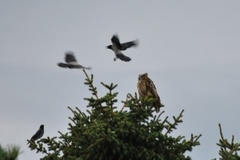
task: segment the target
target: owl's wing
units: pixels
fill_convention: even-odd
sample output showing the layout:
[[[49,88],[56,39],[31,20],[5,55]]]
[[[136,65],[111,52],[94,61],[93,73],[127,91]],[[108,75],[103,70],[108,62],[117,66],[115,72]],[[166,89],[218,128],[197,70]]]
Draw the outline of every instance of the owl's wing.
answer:
[[[148,79],[148,83],[147,81],[148,89],[150,93],[153,98],[157,98],[159,101],[160,99],[155,86],[153,82],[149,77]]]
[[[165,107],[164,106],[161,102],[160,98],[157,92],[157,90],[153,82],[149,77],[148,79],[148,86],[149,84],[148,88],[150,93],[152,97],[156,99],[155,103],[154,101],[155,105],[155,108],[156,112],[159,112],[161,107]]]

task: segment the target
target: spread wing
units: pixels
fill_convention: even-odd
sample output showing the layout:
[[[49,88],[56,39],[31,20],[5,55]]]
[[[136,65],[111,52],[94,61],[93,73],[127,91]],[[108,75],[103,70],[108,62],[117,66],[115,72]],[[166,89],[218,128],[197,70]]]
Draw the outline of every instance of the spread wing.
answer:
[[[65,53],[65,59],[66,63],[77,63],[77,61],[75,57],[73,52],[72,51],[68,51],[66,52]]]
[[[57,64],[59,67],[66,68],[74,69],[74,68],[78,69],[76,68],[83,69],[89,69],[90,71],[91,67],[85,67],[79,64],[78,63],[75,57],[73,52],[72,51],[68,51],[66,52],[65,53],[65,59],[66,63],[61,63],[61,62]]]
[[[120,53],[116,55],[117,57],[118,58],[123,61],[129,62],[131,59],[132,58],[128,57],[121,53]]]
[[[74,65],[73,68],[75,68],[86,69],[91,70],[93,68],[91,67],[87,67],[80,65]]]
[[[112,39],[111,37],[112,44],[116,46],[120,51],[121,47],[121,44],[117,35],[113,35]]]
[[[68,63],[70,64],[66,63],[58,63],[57,65],[60,67],[65,68],[69,68],[74,69],[72,68],[81,69],[86,69],[90,70],[93,68],[91,67],[86,67],[78,64],[74,64]]]
[[[138,45],[138,41],[136,39],[135,41],[131,41],[127,42],[121,44],[121,50],[126,50],[126,49],[131,47],[136,46]]]

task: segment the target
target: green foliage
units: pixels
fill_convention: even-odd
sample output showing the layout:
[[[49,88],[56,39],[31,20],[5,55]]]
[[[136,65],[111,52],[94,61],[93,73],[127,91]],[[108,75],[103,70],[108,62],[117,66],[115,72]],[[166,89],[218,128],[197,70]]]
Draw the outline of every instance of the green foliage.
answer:
[[[104,96],[100,97],[98,95],[97,89],[93,84],[93,74],[90,78],[84,70],[86,77],[85,84],[89,86],[89,90],[92,92],[92,96],[84,99],[88,102],[88,109],[86,114],[78,108],[73,109],[68,107],[73,114],[73,116],[69,117],[70,121],[67,134],[59,132],[60,136],[51,138],[49,137],[42,139],[30,146],[31,149],[44,153],[43,160],[53,160],[57,159],[64,160],[129,160],[136,160],[134,159],[143,160],[190,160],[190,157],[183,155],[188,151],[192,151],[193,147],[200,144],[198,140],[201,135],[197,136],[192,135],[188,140],[183,136],[172,137],[171,134],[182,121],[183,111],[176,117],[173,117],[173,122],[168,121],[168,117],[162,118],[161,119],[163,112],[158,115],[154,115],[154,108],[152,105],[154,100],[149,98],[141,99],[138,98],[137,94],[128,94],[126,99],[123,103],[121,110],[117,110],[116,102],[118,93],[114,92],[117,85],[112,84],[108,85],[103,83],[100,84],[109,91]]]
[[[240,151],[240,143],[235,143],[234,140],[234,135],[233,135],[230,143],[226,138],[224,138],[221,126],[219,123],[220,134],[221,138],[217,144],[220,148],[219,154],[221,158],[219,159],[222,160],[240,160],[240,156],[238,155],[238,151]]]
[[[16,146],[7,146],[7,148],[3,148],[0,144],[0,160],[17,160],[18,155],[19,157],[20,151],[20,147]]]

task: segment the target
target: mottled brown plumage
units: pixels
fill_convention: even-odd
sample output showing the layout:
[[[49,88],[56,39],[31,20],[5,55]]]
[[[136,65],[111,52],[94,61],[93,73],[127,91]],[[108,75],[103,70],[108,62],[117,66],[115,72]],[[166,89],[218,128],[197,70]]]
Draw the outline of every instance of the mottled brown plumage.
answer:
[[[156,112],[159,112],[161,107],[165,106],[161,103],[161,102],[160,98],[158,94],[155,86],[152,80],[148,77],[148,73],[144,73],[144,74],[139,75],[138,79],[138,83],[137,85],[139,96],[142,98],[150,97],[155,99],[154,104],[154,105]]]

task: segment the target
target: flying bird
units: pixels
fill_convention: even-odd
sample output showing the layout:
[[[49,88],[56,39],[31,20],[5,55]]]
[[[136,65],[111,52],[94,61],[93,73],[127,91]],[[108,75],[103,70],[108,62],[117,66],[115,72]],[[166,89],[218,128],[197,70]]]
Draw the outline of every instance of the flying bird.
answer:
[[[131,47],[136,46],[138,45],[138,41],[137,40],[133,41],[126,42],[124,43],[120,43],[120,41],[117,35],[113,35],[113,37],[111,39],[112,45],[108,45],[106,48],[113,50],[113,53],[114,51],[116,57],[114,59],[115,62],[118,58],[123,61],[127,62],[131,60],[131,58],[124,55],[121,51],[123,51]]]
[[[150,97],[155,99],[154,104],[153,102],[156,112],[159,112],[161,107],[165,107],[164,106],[161,102],[160,98],[158,94],[155,86],[152,80],[148,77],[148,73],[143,73],[145,74],[140,74],[138,78],[138,81],[137,86],[139,95],[141,98]]]
[[[31,137],[31,141],[34,141],[42,137],[44,133],[44,125],[41,125],[38,131]]]
[[[57,64],[59,67],[73,69],[89,69],[90,71],[91,67],[85,67],[79,64],[78,63],[74,55],[74,52],[70,51],[66,51],[68,52],[65,52],[65,62],[67,63],[61,63],[61,62]]]

